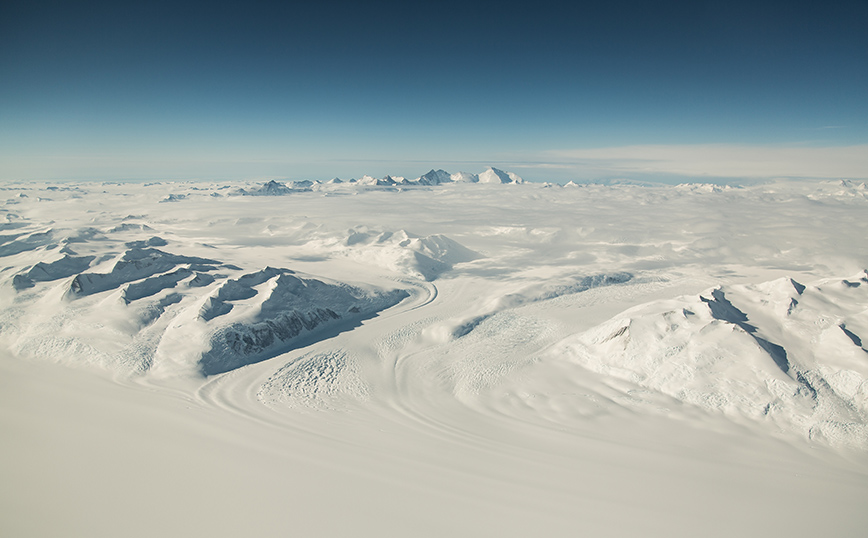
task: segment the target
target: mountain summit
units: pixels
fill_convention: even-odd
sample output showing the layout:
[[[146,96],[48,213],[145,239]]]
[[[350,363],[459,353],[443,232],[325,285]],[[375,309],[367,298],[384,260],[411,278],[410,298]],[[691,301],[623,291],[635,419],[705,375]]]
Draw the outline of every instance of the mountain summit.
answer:
[[[478,178],[479,183],[499,183],[503,184],[514,183],[523,183],[523,179],[519,176],[511,172],[505,172],[496,168],[490,167],[479,175]]]

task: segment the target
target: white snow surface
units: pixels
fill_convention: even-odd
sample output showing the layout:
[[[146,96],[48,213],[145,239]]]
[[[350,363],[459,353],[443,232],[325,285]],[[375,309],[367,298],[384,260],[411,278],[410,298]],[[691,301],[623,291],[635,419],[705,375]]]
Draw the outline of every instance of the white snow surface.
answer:
[[[477,183],[479,180],[479,175],[466,172],[457,172],[450,175],[450,180],[454,182],[473,183]]]
[[[517,175],[491,168],[478,175],[434,170],[417,179],[364,177],[358,181],[11,184],[0,185],[0,441],[3,536],[213,536],[304,534],[318,536],[858,536],[868,522],[868,218],[868,190],[855,182],[779,182],[740,188],[701,184],[666,186],[568,184],[567,188],[523,182]]]

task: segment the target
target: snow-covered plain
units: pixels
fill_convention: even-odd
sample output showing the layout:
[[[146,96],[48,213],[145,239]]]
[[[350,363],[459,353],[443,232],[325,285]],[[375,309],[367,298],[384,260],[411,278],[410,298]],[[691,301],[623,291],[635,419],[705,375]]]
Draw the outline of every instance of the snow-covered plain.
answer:
[[[477,174],[432,172],[417,180],[364,178],[355,182],[5,184],[0,193],[0,535],[12,536],[234,536],[246,534],[332,536],[855,536],[863,534],[868,514],[868,187],[854,182],[775,182],[750,187],[535,184],[496,169]]]

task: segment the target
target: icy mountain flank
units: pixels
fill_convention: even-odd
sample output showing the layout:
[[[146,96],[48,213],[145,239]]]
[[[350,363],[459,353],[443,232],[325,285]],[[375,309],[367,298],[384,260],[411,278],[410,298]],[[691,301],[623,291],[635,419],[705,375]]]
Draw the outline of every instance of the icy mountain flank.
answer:
[[[613,320],[562,342],[550,354],[597,373],[626,381],[635,386],[665,394],[685,404],[724,414],[734,419],[774,424],[778,429],[836,445],[868,448],[868,353],[864,337],[868,337],[868,273],[846,280],[827,280],[807,287],[787,278],[755,286],[727,286],[714,288],[698,296],[657,302],[632,308]]]
[[[433,169],[420,177],[417,181],[419,185],[438,185],[452,181],[451,175],[447,172],[441,169],[435,170]]]
[[[210,375],[224,372],[249,364],[261,361],[290,350],[302,336],[330,329],[337,332],[351,329],[362,320],[398,303],[409,295],[405,290],[374,291],[299,275],[287,269],[267,268],[261,271],[245,275],[236,280],[228,280],[202,305],[199,319],[217,327],[210,330],[209,344],[199,361],[203,374]],[[261,298],[251,303],[242,302],[259,294],[257,287],[261,288]],[[224,315],[227,321],[221,323]]]

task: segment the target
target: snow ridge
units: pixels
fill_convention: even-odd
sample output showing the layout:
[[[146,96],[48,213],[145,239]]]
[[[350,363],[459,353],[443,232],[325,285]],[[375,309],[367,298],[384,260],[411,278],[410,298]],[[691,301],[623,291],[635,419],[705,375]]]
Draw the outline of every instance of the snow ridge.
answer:
[[[619,317],[563,342],[551,354],[600,374],[615,377],[650,390],[657,391],[687,404],[753,423],[770,422],[785,431],[835,445],[868,448],[868,352],[862,343],[868,329],[863,312],[868,300],[868,273],[849,280],[828,280],[808,287],[786,278],[760,285],[716,287],[702,295],[652,303],[631,309]]]
[[[187,264],[200,271],[211,271],[219,262],[211,259],[195,257],[173,255],[157,249],[151,249],[134,248],[127,251],[114,265],[109,273],[80,273],[71,281],[69,289],[71,297],[78,297],[90,295],[116,288],[126,283],[148,277],[174,269],[178,265]]]

